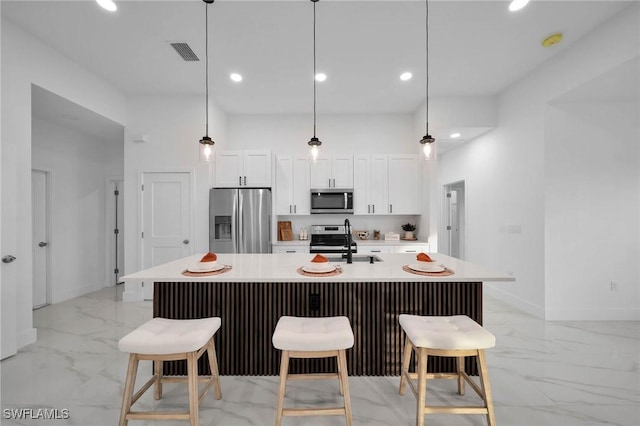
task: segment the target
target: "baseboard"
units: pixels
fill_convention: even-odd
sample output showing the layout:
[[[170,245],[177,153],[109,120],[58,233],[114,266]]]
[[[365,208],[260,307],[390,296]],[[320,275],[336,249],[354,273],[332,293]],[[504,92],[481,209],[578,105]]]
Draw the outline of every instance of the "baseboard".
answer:
[[[545,319],[549,321],[640,321],[640,309],[547,309],[545,313]]]
[[[36,342],[37,338],[37,328],[32,328],[18,332],[17,339],[17,344],[18,350],[26,346]]]
[[[540,319],[545,319],[545,312],[544,308],[506,292],[503,290],[486,283],[484,290],[485,293],[520,310]]]
[[[97,283],[92,285],[88,285],[59,292],[56,292],[52,298],[52,303],[58,303],[78,297],[82,296],[91,292],[99,290],[104,287],[101,284]]]

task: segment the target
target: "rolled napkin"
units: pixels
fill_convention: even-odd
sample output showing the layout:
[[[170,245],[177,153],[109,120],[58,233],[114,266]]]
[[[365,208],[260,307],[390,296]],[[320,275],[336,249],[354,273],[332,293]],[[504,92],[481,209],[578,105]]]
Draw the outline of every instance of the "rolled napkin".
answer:
[[[328,259],[320,254],[316,254],[316,255],[311,261],[311,262],[316,263],[327,263],[328,261]]]
[[[435,261],[426,254],[422,252],[421,252],[416,257],[418,261],[423,262],[433,262]]]
[[[201,262],[213,262],[217,261],[217,255],[214,253],[209,252],[203,256],[200,261]]]

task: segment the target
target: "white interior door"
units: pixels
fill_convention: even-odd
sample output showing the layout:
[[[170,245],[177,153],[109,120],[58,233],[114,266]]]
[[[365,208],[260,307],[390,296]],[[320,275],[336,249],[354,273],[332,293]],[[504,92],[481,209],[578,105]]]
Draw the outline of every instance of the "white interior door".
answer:
[[[152,172],[143,174],[143,200],[142,213],[143,269],[148,268],[187,256],[192,253],[190,240],[191,236],[191,214],[192,204],[190,186],[191,177],[189,172]]]
[[[1,238],[2,258],[0,278],[1,282],[0,290],[1,310],[1,326],[0,343],[1,358],[4,359],[17,353],[17,327],[18,320],[17,303],[18,299],[17,276],[17,263],[22,259],[17,259],[17,235],[16,230],[17,226],[16,189],[16,166],[17,150],[15,144],[3,143],[0,174],[1,184],[0,204],[1,214]]]
[[[49,278],[48,272],[49,246],[49,232],[48,228],[49,216],[48,173],[40,170],[32,170],[32,244],[33,262],[32,266],[33,270],[33,291],[32,300],[34,309],[44,306],[50,303]]]

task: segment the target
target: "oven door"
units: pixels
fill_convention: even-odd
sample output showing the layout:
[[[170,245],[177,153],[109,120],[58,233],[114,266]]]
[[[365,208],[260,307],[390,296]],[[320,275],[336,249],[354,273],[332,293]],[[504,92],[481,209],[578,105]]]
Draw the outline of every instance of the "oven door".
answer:
[[[311,202],[310,211],[313,214],[353,214],[353,190],[347,189],[326,188],[324,189],[312,189],[310,198]]]

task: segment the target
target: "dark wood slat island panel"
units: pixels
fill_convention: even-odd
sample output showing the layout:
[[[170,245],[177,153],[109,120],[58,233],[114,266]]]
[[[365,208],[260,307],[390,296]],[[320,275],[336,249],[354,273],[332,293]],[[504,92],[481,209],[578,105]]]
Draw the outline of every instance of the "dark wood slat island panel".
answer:
[[[215,337],[221,375],[279,375],[280,352],[273,347],[271,337],[279,318],[284,315],[317,317],[328,316],[345,316],[350,319],[355,339],[354,347],[347,351],[349,375],[400,376],[404,335],[398,323],[398,316],[403,313],[422,315],[451,315],[464,314],[482,324],[482,282],[288,282],[284,283],[214,282],[156,282],[154,290],[154,316],[176,319],[192,319],[216,316],[221,317],[222,325]],[[327,371],[335,371],[335,361],[331,359],[291,359],[290,373],[305,373]],[[455,371],[454,359],[429,358],[429,369],[434,372]],[[186,366],[181,362],[165,362],[164,370],[167,375],[186,375]],[[467,359],[466,368],[469,373],[477,374],[475,359]],[[311,296],[316,294],[320,301],[318,309],[312,309]],[[199,367],[208,372],[208,361],[202,356]]]

